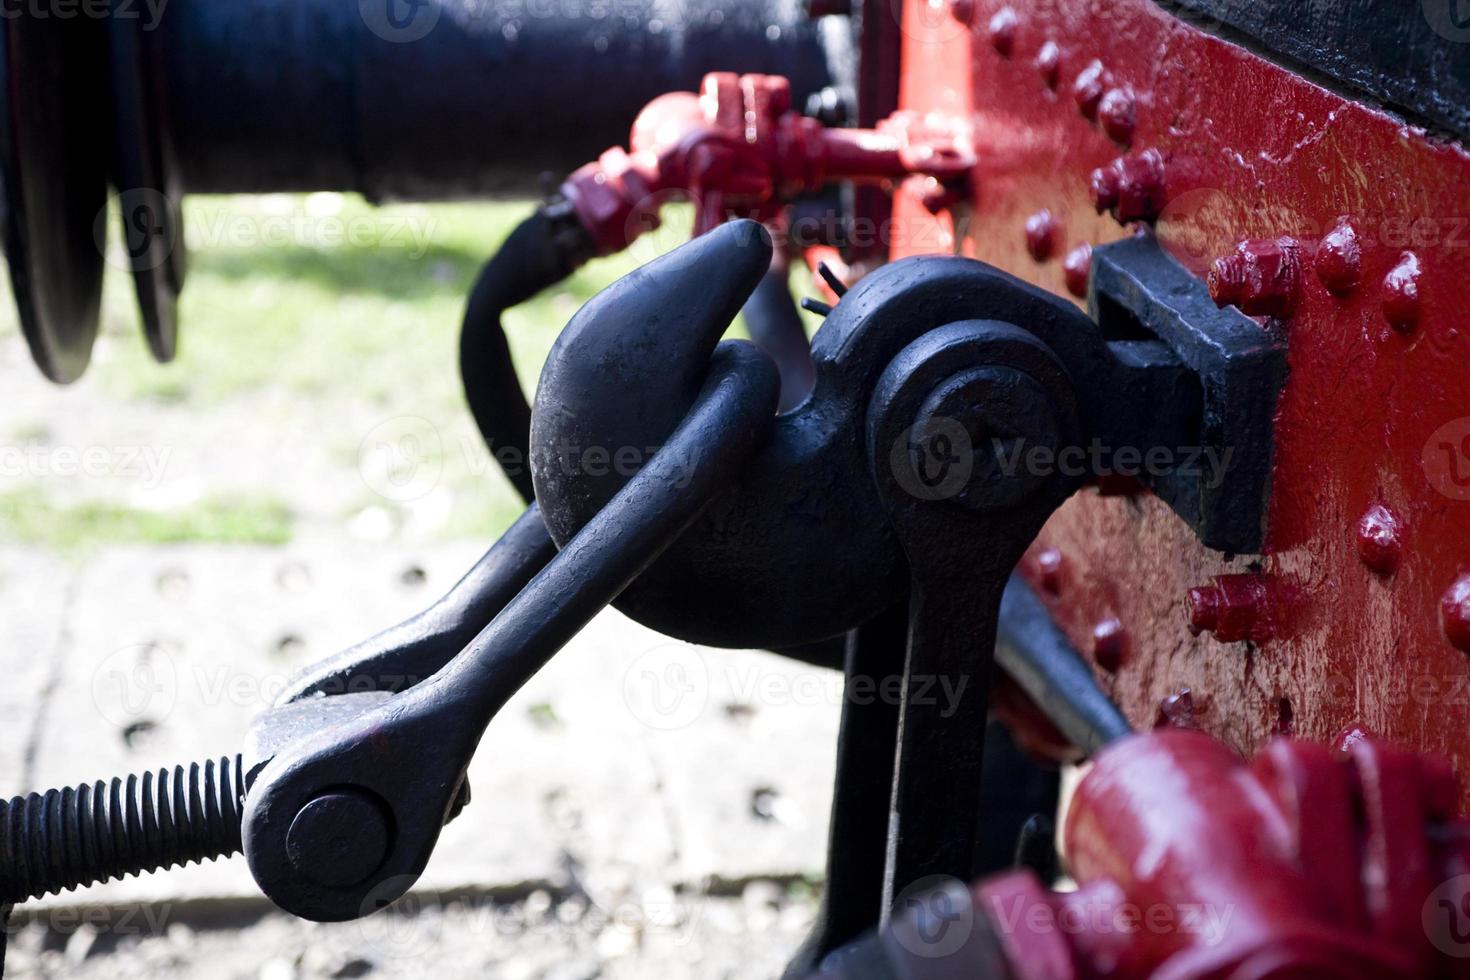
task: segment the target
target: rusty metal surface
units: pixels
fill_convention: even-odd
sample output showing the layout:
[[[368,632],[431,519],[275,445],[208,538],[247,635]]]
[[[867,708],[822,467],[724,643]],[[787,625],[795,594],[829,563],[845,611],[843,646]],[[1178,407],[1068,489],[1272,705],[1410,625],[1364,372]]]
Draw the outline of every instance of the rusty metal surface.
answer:
[[[1114,672],[1098,672],[1136,726],[1183,714],[1240,750],[1253,749],[1278,730],[1325,742],[1358,728],[1469,763],[1470,667],[1465,661],[1470,588],[1461,576],[1470,555],[1470,398],[1464,374],[1470,340],[1458,315],[1470,305],[1470,155],[1380,110],[1344,98],[1140,0],[1070,4],[975,2],[968,24],[922,0],[905,6],[904,109],[970,116],[980,153],[974,201],[961,212],[960,250],[1066,296],[1084,282],[1085,244],[1111,241],[1131,233],[1089,199],[1093,170],[1153,153],[1163,166],[1156,233],[1166,249],[1200,277],[1241,242],[1292,238],[1304,247],[1286,330],[1291,375],[1280,404],[1265,554],[1230,558],[1207,548],[1155,497],[1081,494],[1052,519],[1023,565],[1078,648],[1091,651],[1095,627],[1113,620],[1129,640]],[[1188,590],[1231,574],[1258,574],[1270,636],[1253,643],[1191,633]],[[900,192],[893,235],[893,256],[954,249],[954,214],[932,218],[916,199]],[[1058,247],[1039,261],[1027,248],[1027,221],[1046,209]]]

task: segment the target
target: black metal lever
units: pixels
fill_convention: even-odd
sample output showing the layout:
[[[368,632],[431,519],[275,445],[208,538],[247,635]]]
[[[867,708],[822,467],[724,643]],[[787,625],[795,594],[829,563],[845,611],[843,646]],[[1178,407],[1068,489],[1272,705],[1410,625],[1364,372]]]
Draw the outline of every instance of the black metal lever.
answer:
[[[422,871],[463,782],[464,772],[490,719],[513,693],[692,523],[763,443],[774,415],[780,380],[769,359],[751,344],[731,341],[716,348],[689,410],[655,455],[469,645],[431,678],[398,694],[317,699],[341,704],[349,716],[279,749],[247,795],[243,837],[246,856],[259,887],[279,906],[305,918],[328,921],[367,915],[403,894]],[[723,242],[740,244],[719,269],[691,268],[685,249],[704,256],[722,244],[719,230],[634,274],[649,292],[698,274],[706,288],[685,298],[694,307],[683,312],[697,321],[734,314],[769,262],[769,247],[750,249],[749,229],[735,229]],[[616,372],[618,366],[603,360],[592,366]]]

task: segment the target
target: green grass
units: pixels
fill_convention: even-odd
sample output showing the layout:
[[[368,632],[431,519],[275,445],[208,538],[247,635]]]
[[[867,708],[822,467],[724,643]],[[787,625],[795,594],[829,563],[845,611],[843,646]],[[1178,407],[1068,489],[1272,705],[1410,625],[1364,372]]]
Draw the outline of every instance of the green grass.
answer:
[[[106,544],[168,544],[186,542],[275,545],[285,544],[291,537],[291,514],[286,506],[277,501],[263,500],[234,501],[210,500],[166,511],[151,511],[92,501],[60,508],[33,493],[15,492],[0,496],[0,521],[11,540],[69,550],[85,550]]]
[[[357,197],[331,195],[333,213],[313,215],[313,202],[326,197],[217,197],[187,200],[185,225],[191,248],[184,292],[180,304],[180,353],[175,365],[155,366],[137,343],[123,347],[108,373],[109,388],[121,398],[206,404],[254,391],[282,387],[307,396],[341,383],[346,367],[358,397],[390,401],[407,385],[422,386],[442,408],[461,408],[455,374],[457,330],[463,303],[476,274],[516,224],[531,212],[531,204],[400,205],[374,209]],[[595,261],[562,284],[507,314],[506,327],[518,365],[528,387],[565,320],[589,297],[634,266],[628,259]],[[136,318],[128,305],[109,304],[109,326]],[[126,276],[110,275],[110,285],[125,284]]]
[[[106,402],[123,422],[136,410],[193,414],[206,439],[239,426],[291,428],[303,413],[316,421],[318,443],[357,487],[357,456],[365,433],[375,423],[403,415],[428,419],[444,437],[442,486],[453,499],[436,537],[493,539],[522,511],[520,500],[485,460],[458,379],[458,332],[465,299],[478,271],[534,206],[530,202],[371,206],[353,194],[190,197],[185,201],[187,271],[179,308],[178,357],[169,365],[154,364],[142,339],[130,275],[115,263],[107,267],[99,354],[76,390]],[[205,499],[229,499],[175,515],[130,510],[105,494],[98,501],[32,504],[9,498],[0,510],[0,538],[70,546],[90,535],[109,541],[282,541],[293,533],[289,501],[301,499],[300,487],[278,487],[282,505],[266,480],[252,486],[210,485]],[[622,255],[593,261],[558,286],[507,312],[503,321],[525,391],[530,395],[546,356],[564,324],[588,299],[617,278],[688,237],[693,212],[675,208],[665,214],[665,227]],[[335,519],[344,525],[366,506],[388,507],[407,525],[408,512],[364,489]],[[13,309],[0,310],[0,329],[15,331]],[[0,483],[0,499],[24,488]],[[44,420],[28,429],[47,441]],[[66,392],[58,392],[53,411],[64,411]],[[31,492],[50,498],[47,486]]]

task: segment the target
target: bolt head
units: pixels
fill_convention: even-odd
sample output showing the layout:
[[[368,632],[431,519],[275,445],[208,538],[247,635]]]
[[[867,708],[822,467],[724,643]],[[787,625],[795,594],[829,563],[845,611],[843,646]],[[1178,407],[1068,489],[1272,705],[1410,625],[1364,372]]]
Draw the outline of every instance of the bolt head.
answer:
[[[1249,240],[1238,243],[1235,253],[1216,259],[1207,277],[1210,294],[1217,306],[1235,305],[1245,315],[1284,318],[1294,312],[1300,293],[1300,245],[1292,238],[1283,237],[1273,240]]]
[[[386,861],[391,843],[392,831],[387,809],[376,797],[360,790],[345,788],[325,793],[310,801],[299,810],[288,831],[286,846],[289,861],[303,876],[321,885],[333,888],[347,888],[367,880]]]

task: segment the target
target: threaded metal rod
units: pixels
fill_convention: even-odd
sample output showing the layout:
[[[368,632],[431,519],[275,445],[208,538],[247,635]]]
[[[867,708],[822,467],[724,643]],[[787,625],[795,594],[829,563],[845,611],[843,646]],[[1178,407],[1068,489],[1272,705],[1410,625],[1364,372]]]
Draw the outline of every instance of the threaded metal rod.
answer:
[[[0,907],[77,887],[238,853],[241,849],[241,822],[246,788],[241,756],[210,761],[15,798],[0,804]]]

